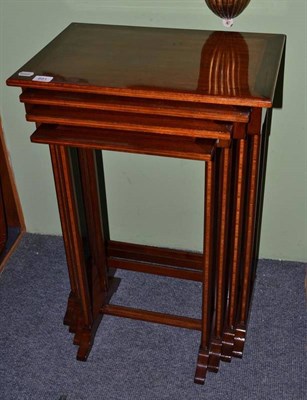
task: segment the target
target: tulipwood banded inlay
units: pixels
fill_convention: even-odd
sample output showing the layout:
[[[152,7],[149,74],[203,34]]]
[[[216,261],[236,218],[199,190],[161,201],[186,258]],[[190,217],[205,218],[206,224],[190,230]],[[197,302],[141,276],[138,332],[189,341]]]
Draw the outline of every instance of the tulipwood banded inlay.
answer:
[[[224,106],[217,106],[212,104],[208,104],[179,101],[172,101],[149,99],[142,99],[131,97],[123,97],[84,93],[60,92],[54,92],[51,98],[49,91],[40,89],[26,89],[20,96],[20,101],[27,104],[46,105],[59,107],[63,107],[122,112],[140,114],[147,114],[161,116],[167,116],[224,121],[241,122],[249,122],[250,109],[248,107]]]

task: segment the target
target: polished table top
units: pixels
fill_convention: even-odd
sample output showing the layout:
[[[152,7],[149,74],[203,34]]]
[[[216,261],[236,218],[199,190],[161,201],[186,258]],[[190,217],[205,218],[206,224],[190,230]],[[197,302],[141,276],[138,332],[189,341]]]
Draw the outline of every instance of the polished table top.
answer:
[[[271,107],[286,36],[274,34],[246,33],[139,27],[117,26],[76,23],[72,23],[40,52],[8,79],[8,85],[56,90],[61,90],[163,99],[193,101],[220,104]],[[20,71],[32,72],[33,76],[19,76]],[[52,78],[48,83],[40,81],[42,75]]]

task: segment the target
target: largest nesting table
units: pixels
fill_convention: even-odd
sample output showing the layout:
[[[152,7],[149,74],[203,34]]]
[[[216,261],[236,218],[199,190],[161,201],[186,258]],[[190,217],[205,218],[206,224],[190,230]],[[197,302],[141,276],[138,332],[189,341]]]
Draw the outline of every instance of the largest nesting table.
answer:
[[[49,144],[71,287],[64,322],[74,334],[74,344],[78,345],[77,359],[86,360],[91,349],[97,328],[104,314],[149,321],[202,331],[195,375],[195,383],[204,383],[207,371],[217,371],[221,360],[230,361],[232,356],[241,357],[245,340],[253,285],[255,277],[259,243],[267,152],[272,106],[278,80],[282,79],[282,64],[285,42],[284,35],[115,26],[73,23],[33,58],[8,79],[7,85],[22,87],[21,102],[25,103],[26,119],[36,123],[36,130],[31,137],[32,142]],[[119,242],[110,239],[102,153],[106,150],[200,160],[206,164],[204,204],[204,247],[202,254],[185,251]],[[202,316],[198,319],[148,311],[110,304],[110,299],[119,283],[113,272],[117,268],[202,282]]]

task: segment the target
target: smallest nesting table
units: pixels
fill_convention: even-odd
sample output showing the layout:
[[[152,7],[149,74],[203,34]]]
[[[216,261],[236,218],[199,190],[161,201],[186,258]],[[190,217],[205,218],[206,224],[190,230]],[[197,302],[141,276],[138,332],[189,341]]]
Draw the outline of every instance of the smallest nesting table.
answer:
[[[37,128],[31,137],[32,142],[49,144],[71,286],[64,322],[74,334],[74,342],[78,347],[77,359],[86,360],[91,349],[97,328],[104,314],[155,322],[200,331],[201,337],[195,377],[195,383],[203,383],[208,370],[217,372],[221,360],[230,361],[232,356],[242,357],[258,250],[267,148],[270,125],[272,104],[286,39],[281,35],[198,31],[83,24],[72,24],[6,82],[22,88],[20,99],[25,104],[27,120],[36,123]],[[102,150],[173,157],[205,161],[204,222],[204,248],[202,253],[196,253],[113,241],[109,233]],[[119,284],[113,273],[116,268],[202,282],[202,312],[198,319],[154,312],[111,304],[109,300]]]

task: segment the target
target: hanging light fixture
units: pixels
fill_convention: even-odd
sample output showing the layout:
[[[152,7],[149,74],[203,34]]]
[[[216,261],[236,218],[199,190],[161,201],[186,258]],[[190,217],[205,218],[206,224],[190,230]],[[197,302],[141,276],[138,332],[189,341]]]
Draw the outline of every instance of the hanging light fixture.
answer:
[[[223,19],[223,25],[230,28],[233,24],[233,19],[242,13],[247,6],[250,2],[250,0],[205,0],[207,5],[213,13]]]

